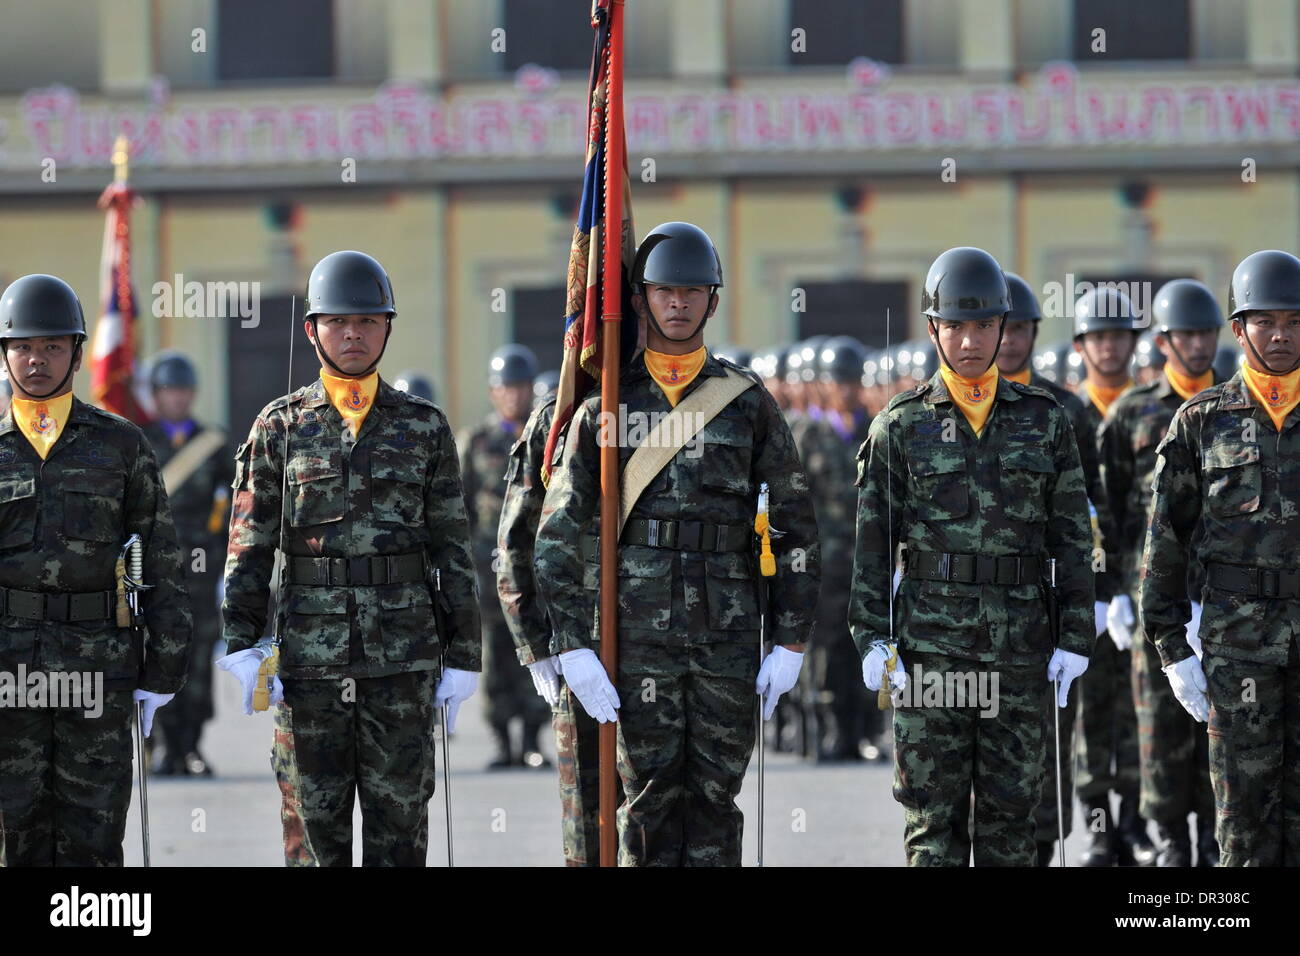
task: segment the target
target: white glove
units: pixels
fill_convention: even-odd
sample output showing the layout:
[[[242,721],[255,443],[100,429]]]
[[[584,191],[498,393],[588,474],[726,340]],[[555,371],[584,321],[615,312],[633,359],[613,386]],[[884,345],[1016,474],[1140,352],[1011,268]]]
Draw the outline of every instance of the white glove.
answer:
[[[243,692],[243,712],[247,715],[253,714],[253,698],[257,683],[260,666],[271,651],[260,646],[250,648],[227,655],[216,661],[218,667],[231,673],[240,681]],[[274,706],[283,700],[283,686],[277,673],[273,676],[271,694],[269,703]]]
[[[770,719],[781,696],[796,685],[804,656],[802,652],[791,651],[777,644],[762,662],[756,682],[756,693],[763,697],[763,720]]]
[[[557,705],[559,694],[559,679],[560,673],[557,659],[553,656],[538,660],[527,665],[531,675],[537,693],[553,707]]]
[[[1135,622],[1135,615],[1130,596],[1121,593],[1112,598],[1107,607],[1106,626],[1113,642],[1118,650],[1122,652],[1130,649],[1133,639],[1133,626]]]
[[[1106,631],[1107,626],[1108,604],[1097,600],[1094,604],[1094,610],[1096,634],[1099,637],[1102,633]]]
[[[897,651],[896,645],[876,640],[870,645],[868,653],[863,660],[862,672],[864,683],[869,691],[879,691],[884,677],[884,669],[890,654]],[[894,691],[901,691],[906,688],[907,677],[901,656],[897,656],[894,669],[888,677]]]
[[[475,693],[478,681],[477,673],[446,666],[435,693],[435,706],[441,708],[447,706],[446,733],[454,732],[456,716],[459,705]]]
[[[620,705],[616,689],[610,681],[603,665],[593,650],[585,648],[565,652],[559,655],[560,671],[572,693],[577,697],[587,714],[600,723],[616,721],[616,712]]]
[[[1047,678],[1049,682],[1059,682],[1057,705],[1062,708],[1067,706],[1068,695],[1071,684],[1088,669],[1089,658],[1057,647],[1048,663]]]
[[[1209,704],[1206,692],[1207,682],[1199,660],[1192,656],[1162,669],[1165,674],[1179,702],[1190,715],[1199,722],[1205,722],[1208,716]]]
[[[154,715],[158,709],[169,703],[175,697],[174,693],[163,694],[137,689],[133,691],[133,701],[143,702],[143,711],[142,716],[143,728],[142,732],[145,737],[150,736]]]
[[[1203,659],[1203,648],[1199,633],[1202,611],[1202,605],[1198,602],[1191,602],[1192,615],[1191,619],[1185,626],[1186,639],[1198,660]]]

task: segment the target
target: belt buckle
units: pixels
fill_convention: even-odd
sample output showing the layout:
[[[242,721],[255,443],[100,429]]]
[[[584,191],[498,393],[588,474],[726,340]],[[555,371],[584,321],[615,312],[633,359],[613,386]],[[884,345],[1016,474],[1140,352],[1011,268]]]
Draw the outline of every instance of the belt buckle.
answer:
[[[658,519],[647,519],[647,545],[653,547],[659,547],[659,523]]]
[[[1280,593],[1280,572],[1268,569],[1258,569],[1258,590],[1261,597],[1276,598]],[[1271,585],[1265,583],[1271,581]]]
[[[395,556],[389,555],[384,557],[385,571],[386,579],[384,584],[391,584],[395,582],[398,576],[396,568],[396,560]]]
[[[1011,586],[1016,586],[1022,583],[1022,559],[1019,555],[1012,559],[1014,562],[1014,575],[1013,580],[1009,582]]]
[[[66,593],[58,594],[44,594],[43,599],[43,616],[49,621],[65,623],[69,621],[70,615],[70,595]]]
[[[678,550],[700,550],[702,529],[702,523],[692,520],[679,522],[676,546]]]
[[[951,555],[945,552],[940,554],[938,566],[938,572],[940,579],[946,582],[950,580],[951,569]]]

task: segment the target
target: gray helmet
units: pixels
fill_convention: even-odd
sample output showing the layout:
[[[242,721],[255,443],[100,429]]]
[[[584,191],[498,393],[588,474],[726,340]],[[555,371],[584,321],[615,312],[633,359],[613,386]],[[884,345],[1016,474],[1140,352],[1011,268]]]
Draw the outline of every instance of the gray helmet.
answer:
[[[1034,369],[1044,378],[1063,387],[1071,388],[1080,384],[1085,376],[1082,360],[1073,347],[1072,342],[1067,341],[1046,348],[1035,354],[1032,361]]]
[[[815,335],[795,344],[790,350],[787,356],[786,381],[792,384],[814,382],[817,377],[817,364],[818,354],[829,336]]]
[[[541,403],[558,393],[561,372],[557,369],[549,369],[539,373],[534,382],[534,395],[536,403]]]
[[[1164,354],[1157,348],[1154,337],[1155,332],[1144,335],[1139,339],[1134,349],[1133,360],[1135,367],[1139,369],[1148,368],[1162,369],[1166,361]]]
[[[723,287],[723,279],[720,258],[710,237],[700,227],[684,222],[666,222],[654,228],[647,234],[638,248],[634,262],[631,281],[634,288],[640,288],[645,282],[673,287],[692,286]]]
[[[1221,343],[1217,350],[1212,365],[1216,378],[1222,381],[1226,381],[1235,375],[1243,363],[1244,354],[1236,341]]]
[[[825,341],[818,351],[816,365],[818,376],[822,382],[855,383],[860,382],[868,352],[859,340],[851,336],[834,336]]]
[[[787,368],[787,356],[790,349],[786,346],[782,345],[763,350],[752,357],[751,366],[762,378],[767,379],[775,378],[784,381]]]
[[[490,358],[488,378],[490,387],[534,382],[538,373],[538,363],[534,352],[526,346],[512,343],[497,349]]]
[[[395,301],[390,279],[380,263],[372,257],[359,251],[346,250],[333,253],[320,260],[312,270],[307,288],[305,317],[309,318],[318,314],[363,314],[382,313],[391,317],[396,314]]]
[[[86,326],[81,303],[70,285],[58,277],[44,274],[32,274],[21,277],[9,285],[0,296],[0,339],[50,337],[73,335],[78,346],[86,337]]]
[[[1137,317],[1133,304],[1126,294],[1111,285],[1103,285],[1086,291],[1076,302],[1074,308],[1074,337],[1077,338],[1090,332],[1113,330],[1140,331],[1135,325]]]
[[[714,357],[724,358],[739,366],[746,367],[753,367],[753,352],[745,347],[729,345],[720,345],[712,350]]]
[[[1020,276],[1011,272],[1004,272],[1009,291],[1010,301],[1010,307],[1007,317],[1008,321],[1030,321],[1039,322],[1042,318],[1041,309],[1037,298],[1029,284]]]
[[[1243,312],[1271,310],[1300,310],[1300,260],[1289,253],[1278,250],[1263,250],[1248,256],[1237,265],[1232,276],[1229,295],[1229,313],[1232,318],[1238,318]]]
[[[957,247],[945,251],[933,262],[926,276],[922,298],[922,312],[933,319],[963,321],[1004,315],[1010,308],[1010,297],[1007,281],[997,261],[986,251],[973,247]]]
[[[411,395],[430,401],[436,401],[434,387],[431,379],[416,370],[407,370],[399,374],[393,383],[394,387]]]
[[[1223,315],[1218,303],[1209,288],[1197,280],[1185,278],[1173,280],[1163,285],[1156,293],[1153,308],[1154,325],[1162,333],[1178,330],[1189,331],[1219,329],[1224,325]]]
[[[197,372],[193,362],[183,353],[174,349],[157,354],[149,367],[149,384],[152,389],[168,387],[173,388],[196,389],[198,384]]]
[[[933,342],[926,338],[912,341],[908,345],[911,353],[909,367],[909,374],[918,381],[927,381],[935,374],[939,366],[938,352]]]

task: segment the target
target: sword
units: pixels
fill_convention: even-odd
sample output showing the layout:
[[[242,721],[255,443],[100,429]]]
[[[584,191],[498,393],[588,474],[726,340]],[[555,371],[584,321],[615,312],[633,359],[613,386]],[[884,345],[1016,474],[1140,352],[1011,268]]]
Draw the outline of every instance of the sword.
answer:
[[[141,674],[144,666],[144,645],[141,600],[141,594],[153,586],[144,584],[143,575],[142,544],[139,534],[132,534],[122,548],[121,559],[125,560],[126,570],[123,576],[124,589],[130,617],[132,633],[139,651]],[[143,727],[143,701],[136,701],[134,731],[137,759],[137,775],[139,784],[143,862],[145,868],[150,867],[150,850],[146,758]]]
[[[441,742],[447,841],[448,868],[454,868],[452,815],[451,802],[451,782],[449,760],[449,742],[448,704],[444,703],[441,708],[441,719],[442,725]],[[434,598],[435,614],[435,622],[439,629],[440,638],[447,633],[444,623],[444,611],[440,575],[440,569],[434,568],[433,573],[435,592]],[[440,653],[440,676],[445,673],[444,657]]]
[[[1060,771],[1061,751],[1059,711],[1059,675],[1053,682],[1054,691],[1051,705],[1054,721],[1055,747],[1054,773],[1056,780],[1056,794],[1058,814],[1058,866],[1065,866],[1063,797],[1061,775]],[[1056,583],[1056,558],[1049,558],[1050,588],[1055,595]]]

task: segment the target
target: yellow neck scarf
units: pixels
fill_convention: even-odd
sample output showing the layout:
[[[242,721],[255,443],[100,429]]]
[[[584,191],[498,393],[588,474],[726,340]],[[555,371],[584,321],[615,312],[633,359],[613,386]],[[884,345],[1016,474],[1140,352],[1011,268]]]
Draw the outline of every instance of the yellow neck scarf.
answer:
[[[1173,369],[1172,362],[1165,362],[1164,373],[1171,386],[1179,396],[1186,400],[1213,384],[1213,369],[1208,369],[1203,375],[1194,378],[1186,376]]]
[[[999,377],[999,372],[995,362],[980,378],[968,379],[959,375],[945,364],[940,363],[940,373],[954,402],[962,411],[977,436],[981,435],[984,426],[991,411]]]
[[[1300,402],[1300,368],[1282,376],[1274,376],[1254,369],[1248,365],[1242,365],[1243,378],[1251,392],[1268,413],[1279,432],[1287,416]]]
[[[378,373],[373,371],[363,379],[343,378],[330,375],[321,369],[321,378],[332,405],[339,413],[354,436],[358,435],[361,427],[374,402],[378,387]]]
[[[705,346],[684,355],[671,355],[657,352],[647,348],[644,352],[646,367],[673,407],[677,405],[685,388],[693,381],[704,363],[707,354]]]
[[[1030,384],[1032,371],[1027,363],[1024,368],[1017,372],[1003,375],[1006,379],[1025,385]]]
[[[14,423],[44,461],[68,420],[72,401],[72,393],[70,391],[52,399],[30,400],[13,397],[12,402]]]
[[[1112,387],[1097,385],[1090,381],[1085,382],[1086,391],[1093,404],[1104,417],[1112,402],[1117,398],[1133,384],[1131,379],[1119,386]]]

